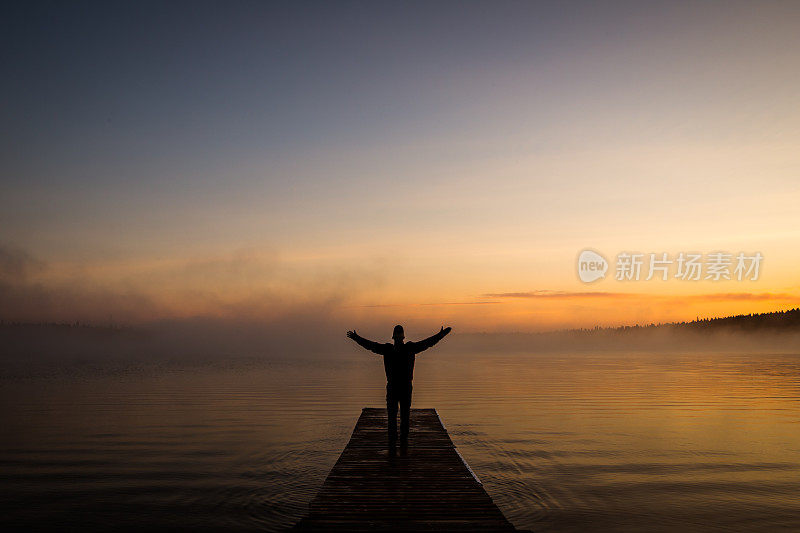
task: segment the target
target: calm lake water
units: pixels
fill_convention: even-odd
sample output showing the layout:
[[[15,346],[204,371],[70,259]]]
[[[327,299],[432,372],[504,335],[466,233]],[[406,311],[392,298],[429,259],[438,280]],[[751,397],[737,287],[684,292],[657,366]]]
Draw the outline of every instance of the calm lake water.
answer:
[[[432,352],[419,357],[415,374],[414,407],[436,407],[458,448],[501,509],[516,526],[537,531],[753,531],[800,530],[800,355],[660,354],[545,355],[539,354],[457,355]],[[0,494],[4,508],[0,522],[20,526],[48,524],[55,529],[171,528],[262,530],[283,530],[300,518],[347,441],[362,407],[382,405],[384,381],[380,358],[367,354],[315,360],[230,360],[223,363],[162,366],[138,365],[110,370],[88,366],[46,375],[1,379]]]

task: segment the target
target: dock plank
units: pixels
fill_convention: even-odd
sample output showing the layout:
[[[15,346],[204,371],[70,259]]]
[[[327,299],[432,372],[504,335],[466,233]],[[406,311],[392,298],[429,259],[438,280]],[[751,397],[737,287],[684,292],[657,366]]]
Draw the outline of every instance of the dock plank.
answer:
[[[387,446],[386,409],[364,408],[349,441],[314,500],[310,503],[308,515],[295,526],[295,531],[364,531],[368,530],[399,531],[516,531],[512,524],[507,520],[461,457],[441,421],[435,409],[411,409],[408,446]]]

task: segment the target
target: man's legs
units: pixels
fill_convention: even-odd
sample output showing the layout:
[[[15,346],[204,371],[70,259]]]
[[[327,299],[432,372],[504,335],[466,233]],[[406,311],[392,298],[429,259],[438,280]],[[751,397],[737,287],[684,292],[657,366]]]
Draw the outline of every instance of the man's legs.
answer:
[[[387,420],[388,436],[389,440],[397,440],[397,421],[398,399],[393,388],[387,383],[386,403],[387,407],[388,422]]]
[[[401,424],[400,437],[404,440],[408,438],[409,430],[410,409],[411,405],[412,387],[411,383],[408,383],[406,388],[402,392],[399,399],[400,405]]]

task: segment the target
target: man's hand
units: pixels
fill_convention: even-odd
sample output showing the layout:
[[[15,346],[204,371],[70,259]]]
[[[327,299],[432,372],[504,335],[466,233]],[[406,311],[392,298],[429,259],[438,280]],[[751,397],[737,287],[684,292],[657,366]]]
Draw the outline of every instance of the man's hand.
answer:
[[[353,339],[357,338],[357,334],[354,330],[347,332],[347,337]]]
[[[442,327],[440,331],[440,333],[444,332],[444,335],[446,335],[450,333],[452,328],[451,327],[447,327],[447,328]]]

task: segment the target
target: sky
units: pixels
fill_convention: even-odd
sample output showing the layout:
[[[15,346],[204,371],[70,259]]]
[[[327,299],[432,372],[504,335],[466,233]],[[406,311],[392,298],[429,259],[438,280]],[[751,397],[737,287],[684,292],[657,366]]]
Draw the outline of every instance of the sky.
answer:
[[[0,288],[0,320],[136,323],[204,317],[274,323],[289,316],[383,331],[398,322],[423,330],[449,324],[459,331],[525,331],[656,322],[799,307],[800,201],[800,6],[795,2],[403,2],[16,2],[8,2],[0,19]],[[625,251],[677,255],[681,252],[763,254],[758,280],[634,280],[615,280],[614,258]],[[578,278],[576,260],[582,249],[598,250],[612,265],[605,279],[586,284]]]

